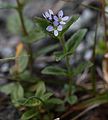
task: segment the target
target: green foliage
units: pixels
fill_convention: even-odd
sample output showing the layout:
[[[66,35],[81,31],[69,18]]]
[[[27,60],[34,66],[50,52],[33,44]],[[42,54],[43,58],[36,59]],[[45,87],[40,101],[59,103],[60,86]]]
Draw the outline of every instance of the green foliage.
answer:
[[[17,84],[14,84],[13,90],[11,94],[12,102],[17,106],[19,104],[16,104],[16,101],[23,98],[24,96],[24,90],[20,83],[15,83]]]
[[[73,35],[72,36],[66,43],[65,46],[67,50],[67,53],[71,54],[74,53],[74,52],[78,46],[81,42],[85,35],[87,31],[86,29],[83,29],[79,30]]]
[[[69,85],[67,84],[65,84],[64,87],[63,91],[65,94],[68,93],[69,89]],[[72,90],[71,93],[74,94],[75,94],[75,93],[77,90],[75,86],[72,86]]]
[[[51,104],[59,105],[65,103],[60,99],[56,98],[53,98],[49,99],[47,102],[46,100],[46,104],[48,104],[53,105]]]
[[[43,96],[46,91],[46,88],[44,82],[40,81],[36,86],[37,86],[36,89],[36,94],[34,94],[38,97],[39,97]]]
[[[73,70],[71,71],[73,76],[76,76],[81,73],[86,69],[90,68],[93,64],[89,61],[87,61],[80,63],[75,69],[71,69]]]
[[[10,84],[2,85],[0,87],[0,91],[8,95],[12,93],[13,91],[14,83],[8,83]]]
[[[39,98],[35,96],[33,96],[28,98],[24,98],[17,100],[17,102],[15,103],[22,105],[22,106],[31,107],[35,107],[39,106],[43,104],[43,101]]]
[[[78,16],[72,16],[68,22],[66,24],[63,29],[60,33],[59,38],[61,38],[67,31],[71,25],[75,22],[76,22],[76,21],[78,18]]]
[[[5,93],[9,95],[11,95],[12,102],[13,102],[15,106],[18,106],[20,104],[16,104],[16,101],[23,98],[24,96],[24,90],[22,86],[19,82],[15,82],[17,83],[10,83],[3,86],[0,86],[0,91]]]
[[[60,67],[54,66],[49,66],[44,69],[42,71],[43,74],[52,75],[63,76],[67,76],[67,74],[66,70]]]
[[[62,59],[67,55],[63,53],[65,52],[60,51],[58,52],[54,52],[55,58],[57,62],[62,60]]]
[[[101,40],[99,40],[96,50],[96,53],[100,55],[102,55],[107,51],[106,44],[103,39]]]
[[[77,85],[72,84],[73,77],[76,76],[81,73],[86,69],[92,66],[92,63],[88,61],[86,62],[81,63],[73,69],[70,63],[70,58],[73,53],[74,55],[74,53],[76,49],[83,39],[88,30],[84,29],[80,29],[76,32],[66,41],[64,40],[64,36],[65,34],[73,23],[75,23],[78,18],[78,16],[72,16],[67,23],[63,26],[63,30],[59,33],[58,37],[56,37],[50,32],[46,31],[47,26],[52,25],[51,21],[42,18],[36,17],[32,21],[27,18],[23,13],[24,8],[27,3],[32,1],[28,0],[19,0],[20,4],[16,5],[11,4],[7,3],[4,2],[4,3],[0,5],[0,8],[4,8],[8,9],[13,8],[16,10],[13,14],[9,16],[7,25],[10,32],[14,34],[20,35],[21,40],[26,47],[21,51],[15,59],[15,65],[11,71],[13,70],[12,74],[12,80],[15,79],[15,83],[14,81],[5,85],[0,86],[0,91],[6,93],[6,94],[11,96],[11,100],[13,104],[17,107],[24,107],[25,111],[22,115],[21,120],[31,120],[29,119],[37,120],[42,118],[39,116],[42,116],[43,120],[50,120],[54,118],[54,114],[57,109],[58,109],[58,113],[61,112],[65,112],[65,105],[73,105],[78,103],[78,99],[76,95],[75,95],[77,91]],[[66,83],[64,85],[63,97],[61,98],[57,97],[52,91],[50,91],[50,86],[48,90],[47,88],[41,77],[37,77],[38,75],[34,76],[34,72],[28,67],[30,63],[31,66],[35,65],[34,64],[35,59],[41,56],[45,56],[48,53],[52,54],[50,53],[54,50],[54,55],[57,62],[63,60],[67,63],[63,65],[67,65],[63,68],[58,65],[55,66],[53,65],[46,67],[42,70],[42,74],[49,75],[57,76],[61,76],[67,78],[67,79]],[[47,36],[48,35],[49,35],[54,39],[58,40],[61,44],[62,49],[63,50],[59,51],[56,50],[60,47],[58,43],[54,45],[49,45],[40,49],[35,53],[31,53],[34,52],[29,48],[31,47],[33,43],[46,38]],[[108,94],[107,93],[100,95],[95,97],[95,98],[85,101],[86,102],[81,104],[85,105],[102,104],[108,102]],[[99,53],[103,53],[106,49],[105,45],[102,40],[101,42],[103,43],[99,43],[97,51]],[[32,60],[33,58],[33,62],[31,62]],[[66,84],[68,82],[70,84]],[[54,113],[52,113],[53,110]],[[69,103],[67,104],[64,103]]]
[[[32,118],[37,116],[39,114],[33,109],[27,111],[22,115],[21,120],[28,120],[32,119]]]
[[[39,26],[44,32],[48,34],[48,32],[46,30],[47,26],[51,23],[46,20],[42,18],[36,17],[35,17],[34,21],[36,25],[40,25]]]
[[[72,105],[78,102],[78,100],[77,96],[73,95],[71,96],[69,96],[66,100],[68,103]]]
[[[16,61],[18,72],[23,72],[26,68],[28,65],[29,60],[29,56],[25,50],[22,50],[19,55],[17,59],[16,57]]]

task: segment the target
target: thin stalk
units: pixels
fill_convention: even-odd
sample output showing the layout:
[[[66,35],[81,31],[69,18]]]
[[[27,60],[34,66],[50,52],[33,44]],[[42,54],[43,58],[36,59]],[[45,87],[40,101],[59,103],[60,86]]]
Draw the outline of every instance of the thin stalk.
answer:
[[[60,42],[62,46],[64,53],[66,56],[65,55],[66,67],[67,67],[69,80],[68,81],[69,87],[68,96],[71,96],[72,94],[72,78],[71,69],[70,65],[71,67],[69,60],[70,60],[68,55],[66,55],[67,50],[66,50],[64,37],[61,37]]]
[[[19,0],[15,0],[17,1],[17,9],[20,19],[22,28],[22,32],[24,36],[28,36],[28,34],[25,24],[23,14],[23,6],[20,2]],[[32,74],[32,67],[33,61],[32,48],[30,43],[28,43],[27,46],[29,57],[29,67]]]
[[[102,5],[102,12],[104,23],[104,29],[105,33],[104,31],[104,37],[106,44],[106,50],[107,48],[106,52],[108,52],[108,44],[107,31],[107,21],[105,13],[105,4],[106,6],[105,0],[103,0],[101,1]]]
[[[93,64],[92,71],[92,89],[94,96],[96,93],[96,68],[95,63],[96,51],[95,53],[96,49],[97,41],[97,36],[98,26],[99,20],[98,22],[99,18],[99,13],[97,16],[97,21],[95,35],[93,49],[92,60]]]

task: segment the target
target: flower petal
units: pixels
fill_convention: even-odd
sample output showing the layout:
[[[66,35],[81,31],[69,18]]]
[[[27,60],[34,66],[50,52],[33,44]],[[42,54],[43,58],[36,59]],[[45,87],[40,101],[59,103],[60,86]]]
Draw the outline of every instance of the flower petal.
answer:
[[[50,15],[48,18],[48,20],[52,20],[52,16]]]
[[[62,18],[62,21],[67,21],[69,18],[69,16],[66,16]]]
[[[49,26],[45,29],[50,32],[54,30],[53,26]]]
[[[48,12],[45,12],[45,15],[47,18],[51,16],[50,15]]]
[[[56,30],[54,30],[54,35],[57,36],[58,36],[58,31]]]
[[[61,25],[65,25],[67,23],[63,21],[60,21],[60,23]]]
[[[59,18],[62,18],[63,16],[63,11],[61,9],[58,13]]]
[[[63,28],[62,25],[59,25],[57,28],[58,31],[62,31]]]
[[[57,16],[55,16],[52,18],[56,21],[58,21],[59,20]]]
[[[53,22],[54,26],[58,26],[59,24],[59,22],[57,21],[55,21]]]
[[[48,10],[51,16],[52,15],[54,14],[52,10],[51,9]]]
[[[44,13],[42,14],[45,19],[47,18],[45,14]]]

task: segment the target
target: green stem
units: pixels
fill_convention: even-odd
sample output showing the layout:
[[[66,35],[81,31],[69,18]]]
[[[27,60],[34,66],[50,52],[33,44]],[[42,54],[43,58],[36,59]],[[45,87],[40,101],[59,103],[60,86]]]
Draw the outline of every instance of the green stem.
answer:
[[[28,34],[25,24],[23,14],[23,5],[19,2],[21,1],[17,0],[17,10],[19,14],[20,19],[22,28],[22,32],[24,36],[28,36]],[[31,71],[32,74],[32,67],[33,61],[32,48],[30,43],[28,43],[27,46],[29,57],[29,67]]]
[[[97,21],[95,35],[93,49],[92,60],[93,64],[92,71],[92,90],[94,95],[96,95],[96,67],[95,63],[96,51],[95,53],[96,50],[97,38],[98,24],[99,20],[98,22],[99,18],[99,13],[97,16]]]
[[[66,55],[67,51],[66,47],[65,46],[65,42],[64,37],[61,37],[60,42],[62,46],[64,53],[66,56],[65,55],[66,65],[68,73],[69,80],[68,81],[69,87],[68,96],[71,96],[72,94],[72,78],[71,69],[70,65],[71,67],[69,60],[70,60],[68,55]]]

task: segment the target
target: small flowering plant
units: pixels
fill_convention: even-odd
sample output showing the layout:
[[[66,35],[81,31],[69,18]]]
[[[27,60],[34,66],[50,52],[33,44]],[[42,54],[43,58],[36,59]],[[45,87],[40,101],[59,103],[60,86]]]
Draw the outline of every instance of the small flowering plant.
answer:
[[[67,96],[65,100],[69,103],[71,104],[75,103],[77,101],[77,97],[74,95],[72,91],[73,87],[74,83],[73,85],[72,77],[76,75],[73,73],[77,73],[72,71],[74,71],[71,67],[70,62],[70,58],[71,56],[74,52],[77,47],[83,39],[85,35],[87,30],[86,29],[82,29],[78,31],[73,35],[71,36],[69,40],[65,41],[64,36],[67,31],[70,27],[78,18],[77,16],[71,16],[73,17],[65,16],[63,10],[61,10],[56,14],[51,10],[50,9],[44,13],[43,14],[44,19],[42,18],[36,18],[36,23],[38,23],[45,32],[52,36],[53,34],[53,37],[57,37],[62,47],[62,51],[60,51],[54,52],[55,57],[56,61],[60,61],[64,59],[66,63],[66,69],[62,68],[63,67],[53,66],[49,66],[43,69],[42,72],[43,74],[52,75],[64,76],[68,78],[68,87]],[[83,63],[86,64],[81,66],[83,66],[80,72],[82,72],[85,68],[85,66],[88,66],[91,64],[89,63]],[[70,101],[74,99],[74,102],[72,101]],[[77,69],[79,69],[78,67]]]
[[[54,36],[58,36],[60,31],[64,30],[63,29],[63,25],[65,25],[67,21],[68,19],[69,21],[69,16],[64,16],[64,14],[62,10],[61,10],[56,14],[58,15],[54,15],[53,11],[49,9],[48,11],[47,11],[43,14],[44,18],[48,20],[48,22],[49,20],[51,24],[48,26],[47,26],[46,30],[49,32],[53,32],[54,34]]]

